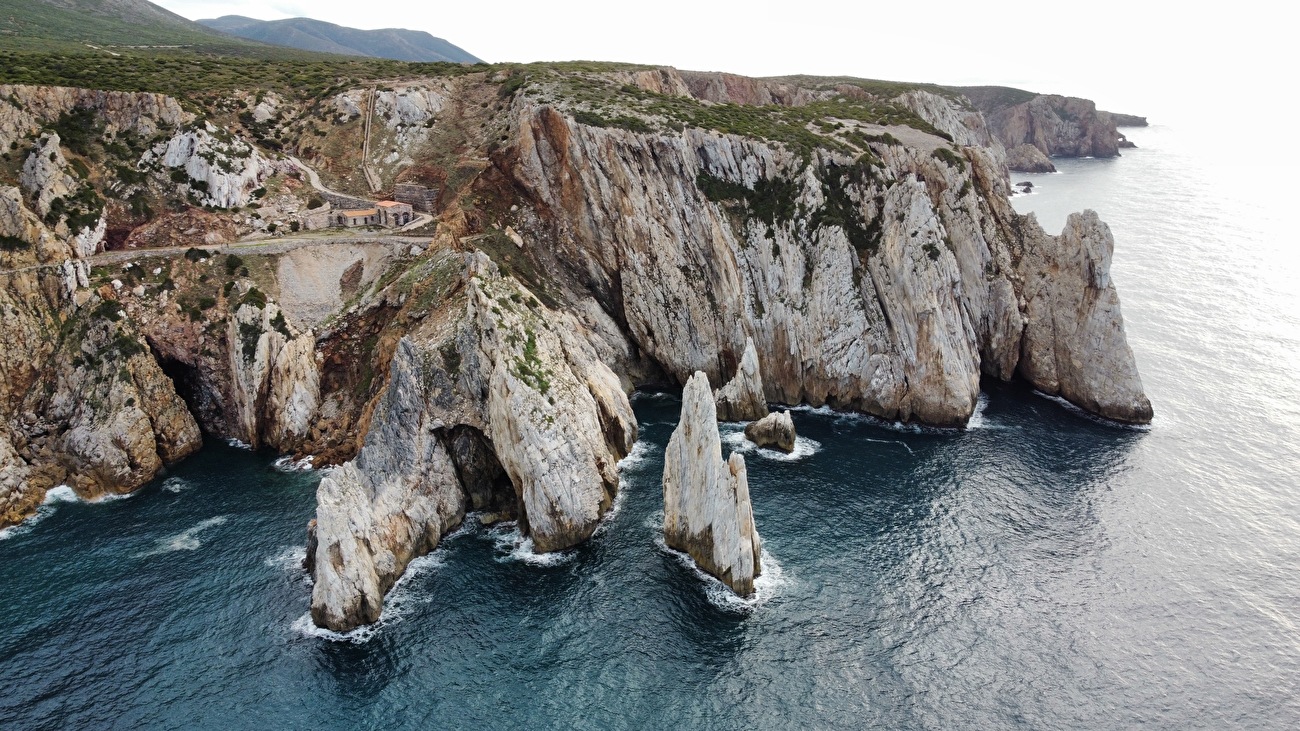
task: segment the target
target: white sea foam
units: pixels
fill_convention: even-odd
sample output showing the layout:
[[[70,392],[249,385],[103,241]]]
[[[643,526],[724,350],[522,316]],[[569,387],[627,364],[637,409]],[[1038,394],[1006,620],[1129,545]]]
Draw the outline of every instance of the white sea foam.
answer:
[[[81,499],[69,485],[60,485],[48,490],[44,499],[43,505],[51,505],[59,503],[73,503],[82,502]]]
[[[1097,423],[1114,428],[1146,432],[1152,429],[1152,424],[1141,425],[1125,423],[1109,419],[1085,410],[1062,397],[1050,394],[1034,389],[1033,393],[1040,397],[1058,404],[1077,415]]]
[[[637,391],[632,394],[629,400],[634,403],[643,400],[651,401],[670,400],[678,397],[670,393],[659,391]]]
[[[122,494],[110,493],[89,501],[82,499],[69,485],[59,485],[47,491],[43,501],[36,511],[21,524],[0,530],[0,540],[4,540],[17,537],[29,533],[35,525],[51,515],[56,511],[57,505],[65,503],[89,503],[93,504],[111,502],[125,499],[135,496],[135,492]]]
[[[486,532],[486,537],[493,541],[496,553],[495,560],[499,562],[519,561],[536,566],[554,566],[563,564],[573,560],[578,553],[574,550],[569,550],[546,553],[536,553],[533,540],[520,534],[516,523],[508,522],[495,525]]]
[[[308,612],[291,623],[291,630],[303,635],[331,641],[363,644],[374,638],[386,627],[392,626],[403,621],[413,608],[427,603],[433,599],[434,593],[428,590],[421,591],[413,583],[414,579],[436,570],[445,564],[445,553],[440,548],[424,556],[412,560],[402,575],[384,598],[384,606],[379,619],[375,623],[362,626],[345,633],[336,632],[315,626]],[[455,531],[447,537],[455,536]]]
[[[645,440],[640,440],[635,442],[632,449],[627,456],[618,462],[617,467],[620,472],[635,468],[645,461],[651,452],[651,447]]]
[[[165,479],[161,486],[163,490],[174,494],[178,494],[193,487],[193,483],[179,477],[174,476]]]
[[[276,459],[273,464],[273,468],[279,471],[288,473],[307,472],[314,470],[314,457],[310,455],[296,461],[290,456],[286,455]]]
[[[822,443],[809,438],[796,436],[795,448],[790,454],[777,450],[760,447],[745,437],[743,427],[730,424],[725,424],[720,427],[722,441],[734,452],[738,452],[744,455],[755,454],[760,457],[774,461],[793,462],[805,459],[822,450]]]
[[[251,445],[236,438],[230,438],[225,441],[231,447],[251,451],[252,449]]]
[[[872,415],[854,412],[844,412],[834,410],[827,406],[813,407],[806,405],[783,407],[793,411],[831,418],[838,424],[864,424],[903,433],[926,434],[953,434],[961,431],[961,427],[938,427],[904,423],[899,421],[889,421]]]
[[[30,533],[34,526],[55,512],[57,504],[82,502],[70,486],[64,485],[59,485],[47,491],[42,503],[30,517],[20,524],[0,530],[0,541],[18,537]]]
[[[264,560],[264,564],[272,568],[301,571],[303,562],[306,556],[306,548],[302,546],[286,546],[279,553]]]
[[[753,612],[781,593],[790,581],[779,562],[764,548],[760,555],[761,575],[754,580],[755,594],[749,597],[738,596],[722,581],[702,570],[689,555],[668,547],[661,534],[654,540],[657,546],[695,574],[703,583],[706,596],[711,603],[722,609],[747,613]]]
[[[886,440],[870,438],[862,438],[862,441],[885,444],[891,444],[901,446],[913,456],[915,453],[909,444],[901,440]]]
[[[178,534],[160,539],[157,542],[154,549],[137,555],[137,557],[146,557],[178,551],[196,550],[201,547],[202,543],[199,537],[201,533],[211,528],[225,524],[229,519],[225,516],[217,516],[205,520],[190,528]]]

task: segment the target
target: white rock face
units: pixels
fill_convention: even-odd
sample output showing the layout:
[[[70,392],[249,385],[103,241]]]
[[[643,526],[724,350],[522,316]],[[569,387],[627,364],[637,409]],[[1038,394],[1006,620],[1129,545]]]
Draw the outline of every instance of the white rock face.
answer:
[[[1009,380],[1017,371],[1025,332],[1024,290],[1027,277],[1021,219],[1007,202],[1008,181],[997,153],[974,146],[955,151],[946,140],[914,130],[905,145],[869,142],[873,165],[839,153],[817,153],[808,165],[793,151],[751,139],[688,128],[680,134],[650,135],[578,124],[556,109],[523,99],[516,102],[518,120],[513,179],[553,215],[553,232],[529,237],[553,240],[558,260],[569,262],[603,307],[625,326],[635,344],[676,380],[700,370],[721,383],[751,337],[761,360],[766,400],[856,410],[891,419],[954,426],[964,424],[976,407],[981,374]],[[786,186],[791,220],[766,222],[735,202],[710,200],[701,186],[689,184],[701,174],[753,190],[761,184]],[[1060,342],[1076,360],[1128,356],[1098,353],[1099,340],[1075,338]],[[827,224],[817,211],[843,210],[847,224]],[[925,99],[926,105],[948,103],[937,96]],[[1034,269],[1048,281],[1050,269]]]
[[[549,310],[481,253],[467,255],[461,265],[465,277],[459,295],[397,344],[389,380],[359,457],[320,485],[315,533],[313,619],[320,625],[341,631],[377,619],[384,595],[411,558],[432,549],[444,533],[461,520],[467,500],[500,508],[505,496],[483,494],[505,474],[521,527],[540,553],[568,548],[590,537],[611,505],[618,482],[616,463],[629,452],[636,436],[636,420],[618,377],[601,361],[589,341],[595,337],[575,316]]]
[[[320,403],[319,371],[315,357],[315,339],[311,330],[298,335],[284,319],[277,305],[269,302],[264,309],[248,304],[239,307],[227,325],[232,386],[235,403],[236,423],[231,425],[239,439],[254,446],[268,444],[282,451],[292,451],[308,433]]]
[[[690,555],[700,568],[718,578],[740,596],[750,596],[754,590],[754,579],[761,574],[761,541],[754,523],[743,456],[734,452],[729,460],[723,461],[713,399],[705,373],[697,372],[686,382],[680,421],[667,446],[663,479],[665,512],[664,531],[666,545]]]
[[[1114,241],[1109,229],[1092,210],[1070,215],[1060,237],[1044,235],[1034,219],[1029,219],[1025,254],[1020,265],[1025,277],[1025,296],[1028,318],[1019,368],[1022,375],[1042,391],[1062,397],[1092,413],[1127,423],[1149,423],[1153,414],[1125,336],[1118,295],[1109,275]],[[1078,345],[1085,342],[1089,347],[1083,352]]]
[[[43,217],[49,214],[52,201],[56,198],[66,198],[78,184],[68,172],[68,163],[61,150],[60,139],[56,133],[47,133],[40,138],[25,161],[21,172],[19,181],[22,188],[31,198],[35,212]]]
[[[504,278],[481,253],[474,260],[468,314],[480,334],[480,366],[487,370],[486,432],[520,496],[522,514],[537,551],[546,552],[568,548],[589,538],[612,503],[618,485],[617,462],[630,451],[636,435],[636,421],[618,378],[598,357],[583,335],[584,329],[570,316],[549,311],[543,306],[515,305],[511,295],[533,298],[512,279]]]
[[[248,204],[251,192],[259,187],[262,181],[273,172],[273,166],[250,144],[208,123],[201,127],[180,131],[166,143],[165,147],[157,147],[145,154],[144,163],[160,156],[164,167],[170,169],[183,168],[192,184],[196,182],[206,184],[207,190],[194,189],[201,204],[224,208],[240,207]]]
[[[191,122],[193,115],[184,111],[175,99],[161,94],[147,93],[113,92],[64,87],[0,85],[0,149],[9,149],[11,143],[39,130],[42,126],[55,121],[63,114],[82,108],[93,108],[105,124],[105,133],[111,135],[130,130],[147,140],[161,129]]]
[[[977,110],[961,108],[950,100],[929,91],[915,90],[902,95],[896,100],[906,106],[931,125],[951,136],[954,143],[960,146],[978,146],[986,148],[1000,159],[1005,153],[1002,144],[989,130],[983,117]]]
[[[760,447],[767,447],[777,449],[789,453],[794,451],[796,440],[796,432],[789,410],[781,412],[773,412],[759,420],[748,424],[745,429],[745,437]]]
[[[442,111],[447,102],[446,97],[431,89],[413,86],[399,89],[395,91],[382,91],[377,94],[376,103],[376,112],[389,128],[395,129],[400,125],[409,126],[424,125]]]
[[[341,632],[378,620],[385,594],[399,578],[410,560],[435,548],[444,535],[462,522],[467,501],[444,441],[443,424],[427,407],[426,374],[421,371],[423,360],[410,342],[404,340],[392,365],[390,385],[378,407],[366,443],[356,458],[321,480],[317,495],[317,517],[309,565],[314,577],[311,612],[315,624]]]
[[[716,392],[717,418],[722,421],[749,421],[761,419],[769,413],[757,355],[752,338],[747,338],[745,349],[735,376],[732,380]]]

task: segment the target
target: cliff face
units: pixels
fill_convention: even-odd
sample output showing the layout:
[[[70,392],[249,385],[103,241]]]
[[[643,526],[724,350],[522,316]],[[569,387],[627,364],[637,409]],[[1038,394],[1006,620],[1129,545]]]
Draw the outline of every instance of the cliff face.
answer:
[[[298,143],[301,156],[339,166],[330,175],[360,181],[363,90],[337,95],[324,131],[311,119],[316,101],[242,95],[197,125],[171,99],[18,88],[0,100],[0,133],[31,138],[0,185],[0,327],[10,347],[0,354],[0,523],[22,520],[54,483],[67,482],[86,495],[132,490],[199,445],[199,431],[342,466],[322,480],[311,541],[314,621],[340,631],[377,619],[387,592],[413,558],[434,548],[472,509],[489,521],[514,519],[537,551],[562,550],[590,538],[614,501],[618,463],[637,437],[627,393],[640,386],[733,381],[719,392],[724,418],[760,418],[770,402],[828,405],[911,422],[961,426],[974,411],[981,377],[1020,378],[1096,413],[1131,423],[1150,419],[1109,276],[1111,238],[1093,213],[1075,217],[1061,236],[1051,236],[1009,206],[1005,151],[985,118],[952,94],[841,81],[808,83],[650,69],[586,72],[535,70],[477,72],[407,83],[376,95],[369,166],[381,180],[433,180],[443,187],[437,228],[429,238],[349,244],[332,239],[277,242],[263,249],[171,250],[138,257],[98,252],[95,230],[135,226],[123,241],[201,245],[210,238],[266,237],[276,211],[295,210],[311,188],[243,134]],[[744,594],[758,568],[756,535],[708,560]],[[744,536],[743,465],[720,462],[713,483],[728,485],[736,536]],[[90,138],[55,134],[85,120]]]
[[[1146,119],[1129,115],[1115,115],[1097,109],[1095,103],[1086,99],[1056,95],[1042,95],[999,87],[968,87],[955,89],[966,95],[983,114],[992,133],[1009,152],[1007,163],[1010,169],[1025,172],[1051,172],[1055,169],[1046,158],[1055,157],[1116,157],[1121,147],[1133,147],[1117,129],[1119,125],[1144,124]]]
[[[539,552],[564,549],[589,538],[612,503],[617,486],[616,462],[629,452],[636,436],[635,418],[617,378],[588,345],[593,336],[574,317],[551,311],[482,255],[466,255],[462,282],[445,302],[441,315],[402,339],[392,363],[390,377],[363,448],[357,458],[321,481],[314,535],[312,616],[319,625],[342,631],[378,619],[384,596],[412,558],[432,550],[446,533],[463,519],[467,505],[507,505]],[[511,484],[512,496],[493,494]]]
[[[1045,393],[1059,395],[1093,413],[1118,421],[1141,424],[1150,422],[1154,412],[1144,392],[1124,331],[1117,292],[1109,276],[1114,242],[1109,229],[1093,211],[1070,215],[1061,237],[1045,236],[1031,217],[1026,224],[1030,231],[1020,269],[1025,281],[1024,295],[1028,320],[1023,342],[1019,373]],[[1079,349],[1078,343],[1092,344],[1086,351]]]

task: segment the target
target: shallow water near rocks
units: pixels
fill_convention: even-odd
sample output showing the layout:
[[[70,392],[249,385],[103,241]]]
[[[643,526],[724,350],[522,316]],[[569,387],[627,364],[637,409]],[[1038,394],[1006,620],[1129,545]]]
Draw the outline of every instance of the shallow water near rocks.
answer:
[[[801,448],[790,458],[727,436],[724,448],[745,449],[757,523],[773,568],[757,602],[735,603],[658,543],[662,454],[680,405],[670,394],[636,399],[642,441],[624,467],[624,491],[609,523],[585,546],[539,561],[510,526],[464,528],[418,564],[395,590],[380,626],[345,637],[314,631],[306,619],[310,588],[299,566],[319,472],[277,470],[274,457],[214,443],[128,501],[50,503],[39,522],[0,538],[0,728],[699,728],[1082,729],[1295,728],[1300,715],[1300,385],[1300,262],[1267,190],[1233,189],[1175,133],[1157,128],[1129,134],[1142,147],[1117,160],[1066,161],[1057,175],[1033,176],[1038,192],[1014,201],[1058,231],[1068,210],[1096,207],[1116,233],[1115,277],[1156,421],[1147,431],[1100,424],[1020,386],[986,383],[980,412],[966,431],[918,430],[820,410],[794,410]]]

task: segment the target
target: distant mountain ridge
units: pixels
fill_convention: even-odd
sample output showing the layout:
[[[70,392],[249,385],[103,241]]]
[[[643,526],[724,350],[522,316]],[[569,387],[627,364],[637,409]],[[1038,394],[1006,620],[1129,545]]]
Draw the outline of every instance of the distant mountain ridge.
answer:
[[[480,59],[444,39],[433,36],[427,32],[401,29],[361,30],[307,18],[295,18],[271,21],[265,21],[234,15],[213,19],[198,20],[198,24],[210,29],[251,40],[310,51],[418,62],[482,63]]]

